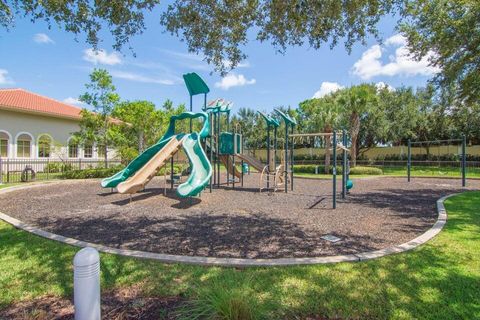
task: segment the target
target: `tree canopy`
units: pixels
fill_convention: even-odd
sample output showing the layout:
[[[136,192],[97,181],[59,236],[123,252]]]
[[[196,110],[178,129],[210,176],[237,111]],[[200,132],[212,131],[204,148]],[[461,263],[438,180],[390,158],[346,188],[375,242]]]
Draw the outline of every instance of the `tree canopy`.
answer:
[[[246,56],[243,50],[244,45],[253,37],[262,42],[268,41],[279,51],[284,52],[288,46],[298,46],[306,42],[316,50],[326,43],[332,48],[342,40],[348,51],[356,41],[364,41],[369,34],[378,35],[376,25],[382,15],[392,12],[402,0],[356,0],[344,1],[330,0],[326,1],[308,0],[244,0],[240,1],[198,0],[175,0],[161,12],[160,22],[165,31],[176,35],[186,42],[189,51],[203,54],[207,61],[223,72],[235,67]],[[85,34],[87,43],[96,48],[101,40],[101,32],[106,28],[114,38],[114,48],[118,50],[128,43],[132,36],[142,33],[145,28],[145,14],[160,6],[160,0],[119,0],[115,1],[103,0],[90,1],[86,0],[66,1],[47,0],[41,1],[27,1],[13,0],[0,3],[0,24],[7,28],[13,26],[15,15],[27,16],[33,21],[42,20],[50,24],[54,23],[65,30],[76,35]]]
[[[206,61],[223,74],[234,68],[246,57],[245,46],[251,40],[270,43],[279,52],[284,53],[288,47],[307,44],[316,50],[325,45],[331,48],[342,42],[349,53],[354,43],[364,43],[368,36],[372,35],[379,39],[377,25],[381,17],[390,14],[399,14],[399,29],[407,37],[409,49],[418,60],[428,56],[431,65],[438,67],[440,71],[434,79],[443,89],[452,85],[462,100],[471,105],[480,98],[480,79],[478,75],[480,64],[480,2],[476,0],[353,0],[346,1],[330,0],[243,0],[239,1],[227,0],[175,0],[167,6],[160,7],[160,0],[95,0],[58,1],[54,0],[34,1],[0,1],[0,25],[6,28],[13,27],[16,16],[25,16],[34,21],[45,21],[50,25],[55,24],[74,35],[85,34],[87,43],[97,48],[105,29],[113,36],[113,47],[118,50],[128,44],[131,37],[142,33],[145,29],[145,15],[158,8],[162,30],[178,37],[185,42],[189,51],[203,55]]]
[[[435,82],[443,88],[454,87],[458,93],[459,98],[470,104],[480,101],[480,93],[480,1],[476,0],[423,0],[419,1],[410,1],[404,14],[406,18],[399,28],[407,37],[409,48],[418,60],[428,55],[431,64],[441,69],[440,73],[435,77]]]

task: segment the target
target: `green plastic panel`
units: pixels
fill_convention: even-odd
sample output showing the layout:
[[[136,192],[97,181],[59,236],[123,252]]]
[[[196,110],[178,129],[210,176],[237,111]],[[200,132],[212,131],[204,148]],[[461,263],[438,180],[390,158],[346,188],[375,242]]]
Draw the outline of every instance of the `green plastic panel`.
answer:
[[[188,73],[183,75],[183,78],[190,95],[193,96],[199,94],[205,94],[210,92],[209,88],[207,85],[199,75],[195,73]]]
[[[180,114],[172,116],[170,119],[169,126],[165,135],[171,136],[175,134],[175,123],[177,120],[192,119],[199,118],[203,118],[204,122],[203,126],[199,134],[201,138],[204,138],[208,136],[210,132],[210,120],[207,114],[208,113],[202,112],[195,113],[191,112],[184,112]]]
[[[242,152],[241,148],[242,144],[241,134],[236,134],[229,132],[223,132],[220,134],[220,138],[219,153],[225,155],[241,154]],[[237,148],[236,152],[234,152],[234,134],[236,140]]]

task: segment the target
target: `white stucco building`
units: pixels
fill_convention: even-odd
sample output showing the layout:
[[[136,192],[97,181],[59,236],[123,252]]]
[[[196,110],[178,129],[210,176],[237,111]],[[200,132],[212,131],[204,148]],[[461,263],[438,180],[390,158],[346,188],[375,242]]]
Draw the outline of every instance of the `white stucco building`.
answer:
[[[80,145],[76,144],[72,138],[73,133],[79,131],[80,112],[80,108],[21,89],[0,89],[0,159],[103,159],[102,148],[92,144]],[[112,156],[109,151],[109,159]]]

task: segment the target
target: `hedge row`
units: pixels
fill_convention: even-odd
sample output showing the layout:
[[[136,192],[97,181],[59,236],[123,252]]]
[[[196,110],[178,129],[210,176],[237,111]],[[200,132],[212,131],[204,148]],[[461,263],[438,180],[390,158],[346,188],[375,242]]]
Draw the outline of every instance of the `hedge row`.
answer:
[[[457,154],[445,154],[439,155],[434,153],[428,154],[412,154],[411,158],[414,161],[461,161],[461,155]],[[377,161],[407,161],[407,154],[389,154],[385,155],[379,155],[373,159],[369,159],[365,155],[361,155],[357,157],[358,161],[372,160]],[[325,160],[325,155],[314,155],[305,154],[301,155],[294,155],[294,161],[318,161],[320,162]],[[466,154],[466,161],[480,161],[480,156],[476,155]],[[338,154],[338,159],[341,159],[341,154],[342,153]],[[330,159],[333,159],[332,155]]]
[[[461,155],[457,154],[445,154],[441,155],[435,154],[412,154],[410,158],[414,161],[461,161]],[[374,159],[377,161],[407,161],[407,155],[405,154],[402,155],[398,154],[387,154],[389,155],[379,156]],[[480,161],[480,156],[468,154],[466,154],[466,161]]]
[[[350,169],[350,175],[383,175],[383,170],[379,168],[375,167],[367,167],[357,166]],[[321,174],[325,173],[325,167],[320,165],[294,165],[294,172],[299,173],[303,173],[314,174],[316,173]],[[337,174],[342,174],[342,167],[337,165]],[[331,173],[333,167],[329,167],[329,173]]]
[[[80,170],[70,170],[66,171],[62,174],[62,178],[67,179],[80,179],[99,178],[103,178],[108,177],[113,175],[123,168],[120,166],[114,166],[109,168],[92,168]]]
[[[103,178],[108,177],[113,175],[122,169],[123,169],[123,166],[114,166],[109,168],[91,168],[80,170],[68,170],[63,172],[62,178],[67,179],[80,179],[99,178]],[[174,167],[174,173],[177,174],[184,170],[184,166],[175,164]],[[157,175],[163,175],[165,169],[163,166],[159,171]],[[170,166],[166,169],[169,170]]]

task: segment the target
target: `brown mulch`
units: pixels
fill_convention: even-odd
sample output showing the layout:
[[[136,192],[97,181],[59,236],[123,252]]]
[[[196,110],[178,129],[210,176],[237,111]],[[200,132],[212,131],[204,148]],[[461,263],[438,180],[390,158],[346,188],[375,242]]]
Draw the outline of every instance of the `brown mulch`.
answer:
[[[129,319],[134,320],[165,319],[175,319],[177,310],[183,301],[178,297],[154,297],[143,296],[140,290],[134,287],[132,288],[125,288],[107,292],[102,292],[101,311],[102,319],[123,320]],[[67,320],[74,319],[74,307],[72,301],[66,298],[54,296],[45,296],[40,298],[15,303],[0,312],[0,319],[19,320]]]
[[[172,254],[204,256],[254,258],[305,257],[349,254],[380,249],[409,241],[429,229],[436,220],[436,200],[444,195],[462,191],[459,180],[414,178],[411,183],[407,183],[405,178],[378,178],[354,179],[355,187],[345,201],[339,197],[337,209],[332,211],[332,183],[328,180],[295,179],[295,190],[286,194],[282,192],[258,192],[258,175],[246,176],[244,188],[238,186],[236,191],[225,185],[211,193],[206,189],[199,198],[180,199],[170,190],[164,195],[162,178],[156,177],[143,192],[133,195],[131,204],[129,195],[110,193],[110,189],[102,189],[97,181],[69,181],[0,194],[0,211],[51,232],[78,239],[113,247]],[[342,240],[333,244],[320,238],[328,233],[338,237]],[[480,181],[471,180],[468,187],[478,189]]]

